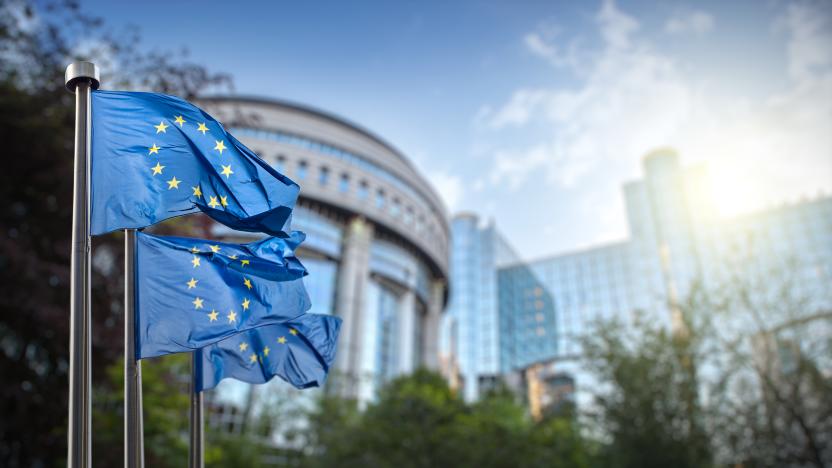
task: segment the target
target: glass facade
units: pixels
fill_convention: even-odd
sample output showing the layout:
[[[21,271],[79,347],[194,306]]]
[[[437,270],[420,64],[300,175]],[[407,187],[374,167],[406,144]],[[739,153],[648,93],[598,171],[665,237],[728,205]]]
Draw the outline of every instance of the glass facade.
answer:
[[[450,367],[458,374],[464,397],[470,401],[477,399],[481,393],[480,383],[494,378],[500,373],[500,338],[497,289],[497,265],[518,259],[516,255],[492,224],[481,226],[478,217],[471,215],[462,215],[453,219],[451,225],[451,293],[442,335],[442,353],[454,361]]]
[[[624,193],[631,238],[624,241],[526,262],[500,263],[489,261],[486,237],[470,218],[454,219],[451,262],[452,293],[449,314],[457,320],[446,327],[458,336],[457,357],[462,376],[493,370],[492,352],[486,337],[499,334],[499,371],[502,375],[527,370],[535,363],[553,367],[561,379],[569,378],[579,405],[588,403],[585,390],[596,385],[582,367],[580,338],[596,320],[617,319],[626,327],[640,319],[672,327],[681,326],[677,304],[684,300],[697,280],[707,288],[718,288],[731,274],[772,280],[786,276],[790,281],[789,293],[799,298],[809,311],[829,310],[832,306],[832,197],[825,197],[729,219],[718,218],[713,202],[702,194],[708,176],[703,167],[682,168],[675,153],[665,149],[647,156],[644,161],[645,179],[625,184]],[[832,324],[814,322],[808,333],[832,337]],[[500,327],[494,327],[488,318],[496,312]],[[488,306],[492,297],[500,298],[497,310]],[[497,294],[490,291],[495,271]],[[500,238],[492,226],[493,239]]]
[[[395,376],[412,371],[425,363],[425,321],[432,298],[431,291],[434,276],[424,259],[390,234],[375,235],[371,232],[366,252],[367,283],[360,291],[362,307],[359,319],[353,325],[358,328],[357,367],[350,372],[358,384],[354,395],[364,402],[373,399],[379,387]],[[312,303],[310,313],[343,315],[342,305],[338,301],[347,249],[354,240],[347,239],[347,225],[356,218],[341,218],[322,205],[302,199],[293,212],[292,228],[306,233],[307,237],[297,253],[310,274],[303,278]],[[247,398],[248,384],[228,381],[221,386],[222,397],[238,404]],[[213,228],[217,236],[234,236],[240,234],[218,225]]]
[[[430,202],[414,187],[403,178],[366,158],[332,144],[287,132],[268,129],[261,129],[249,127],[232,127],[229,132],[238,136],[244,136],[283,143],[307,150],[313,151],[322,156],[336,158],[358,167],[364,171],[374,175],[390,183],[427,207],[431,206]]]
[[[303,264],[307,268],[309,275],[304,278],[304,283],[309,294],[312,305],[309,312],[313,313],[329,315],[336,314],[335,305],[335,293],[337,273],[337,263],[331,260],[322,258],[317,258],[301,254]]]
[[[372,399],[379,386],[396,375],[413,370],[423,361],[424,319],[430,298],[431,273],[423,261],[412,252],[391,240],[374,238],[368,248],[368,267],[371,277],[363,294],[364,302],[360,327],[361,356],[360,361],[359,392],[363,400]],[[308,236],[298,253],[309,273],[304,280],[312,302],[312,313],[342,315],[337,302],[339,270],[344,250],[345,226],[331,216],[320,212],[307,203],[301,203],[295,210],[293,217],[293,229],[304,231]],[[414,300],[408,301],[403,300],[409,295]],[[414,319],[403,320],[403,316]]]
[[[557,352],[557,328],[554,299],[530,268],[524,265],[513,266],[498,270],[499,326],[500,373],[505,373],[524,368],[534,363],[547,360]]]

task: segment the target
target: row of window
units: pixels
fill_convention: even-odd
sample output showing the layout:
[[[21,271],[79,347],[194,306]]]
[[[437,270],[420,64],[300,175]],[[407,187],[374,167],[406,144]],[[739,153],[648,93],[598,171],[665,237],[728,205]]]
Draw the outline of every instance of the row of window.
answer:
[[[387,181],[409,196],[424,203],[426,207],[433,207],[432,203],[406,181],[395,174],[367,159],[348,151],[329,144],[309,139],[301,136],[273,130],[268,130],[245,127],[238,127],[231,129],[235,134],[248,135],[262,139],[275,141],[291,145],[315,152],[323,155],[335,157],[345,161],[352,165],[359,167],[362,171],[373,174]]]
[[[401,200],[397,197],[388,197],[384,189],[378,187],[373,194],[373,199],[376,209],[383,211],[387,210],[393,218],[402,218],[405,224],[410,225],[416,223],[418,217],[418,226],[428,230],[433,235],[437,235],[435,226],[426,224],[424,215],[416,216],[414,208],[410,206],[404,206]],[[304,160],[299,160],[296,165],[294,175],[299,182],[309,179],[309,163]],[[341,193],[349,193],[352,183],[350,175],[342,172],[337,179],[337,190]],[[326,166],[320,166],[317,176],[317,180],[320,185],[326,186],[332,183],[332,171]],[[369,199],[371,191],[368,181],[360,180],[357,185],[356,192],[358,198],[363,201]],[[287,160],[285,156],[279,154],[274,165],[278,171],[285,172]]]

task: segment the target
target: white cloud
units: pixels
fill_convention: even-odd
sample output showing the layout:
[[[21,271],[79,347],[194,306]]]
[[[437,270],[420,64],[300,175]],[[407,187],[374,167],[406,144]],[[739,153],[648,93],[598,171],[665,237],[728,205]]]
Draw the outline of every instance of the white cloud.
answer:
[[[574,69],[580,69],[582,59],[581,55],[580,42],[578,38],[573,38],[566,42],[565,47],[557,43],[561,32],[556,28],[548,27],[544,25],[538,30],[530,32],[524,36],[524,43],[528,51],[534,55],[544,59],[552,65],[558,67],[564,67]]]
[[[495,112],[486,107],[482,108],[479,114],[480,118],[487,118],[489,127],[497,129],[512,125],[522,125],[526,124],[537,110],[540,105],[544,104],[549,94],[547,90],[530,90],[522,89],[515,92],[510,102]]]
[[[829,75],[832,62],[832,31],[829,24],[832,10],[827,4],[827,11],[818,12],[806,4],[791,4],[777,25],[785,29],[790,36],[787,50],[789,61],[789,74],[791,78],[800,82],[813,79],[818,73]]]
[[[596,19],[603,46],[600,50],[579,52],[591,59],[582,70],[573,70],[579,84],[570,88],[525,88],[516,90],[507,102],[482,116],[491,132],[535,126],[549,126],[548,136],[519,147],[502,147],[495,151],[489,181],[510,188],[520,188],[531,177],[542,173],[550,183],[567,188],[591,182],[619,185],[626,179],[640,175],[639,164],[642,156],[657,146],[676,146],[686,161],[705,160],[717,172],[737,174],[730,184],[752,187],[751,193],[776,199],[832,185],[832,87],[829,16],[815,12],[808,4],[789,5],[781,22],[788,41],[786,49],[790,82],[785,90],[766,96],[745,96],[739,90],[728,97],[712,91],[710,85],[683,72],[684,65],[659,51],[639,33],[640,24],[610,1],[604,1]],[[526,46],[545,59],[550,49],[526,36]]]
[[[597,16],[599,33],[604,40],[605,48],[591,64],[582,86],[575,89],[518,89],[505,105],[491,114],[490,127],[496,129],[524,125],[535,119],[541,119],[553,126],[553,138],[524,149],[500,152],[496,156],[491,178],[493,182],[505,176],[509,179],[509,187],[519,187],[525,177],[542,169],[550,181],[569,187],[600,163],[619,165],[635,160],[641,153],[669,137],[692,104],[692,91],[683,85],[671,61],[654,53],[645,44],[634,44],[631,35],[640,28],[637,22],[617,9],[612,2],[606,2]]]
[[[683,12],[679,11],[666,21],[664,28],[665,32],[669,34],[689,34],[700,35],[709,32],[714,29],[715,21],[713,16],[706,12],[702,11],[691,11]]]
[[[600,26],[600,33],[609,47],[617,49],[627,48],[630,44],[630,39],[632,34],[639,29],[639,23],[632,17],[627,15],[618,9],[614,0],[605,0],[597,17],[597,21]]]

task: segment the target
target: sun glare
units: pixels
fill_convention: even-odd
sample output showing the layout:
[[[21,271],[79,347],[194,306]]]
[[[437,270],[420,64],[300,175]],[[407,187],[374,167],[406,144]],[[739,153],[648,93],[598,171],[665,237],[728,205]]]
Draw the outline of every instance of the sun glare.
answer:
[[[752,178],[748,174],[732,168],[712,164],[710,168],[710,182],[711,196],[718,213],[722,217],[731,217],[761,208],[764,204],[766,199],[765,192],[759,181]]]

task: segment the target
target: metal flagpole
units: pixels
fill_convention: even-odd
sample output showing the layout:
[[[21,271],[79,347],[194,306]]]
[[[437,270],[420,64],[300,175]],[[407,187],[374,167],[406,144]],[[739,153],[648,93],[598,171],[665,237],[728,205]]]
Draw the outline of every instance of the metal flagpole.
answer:
[[[125,468],[144,468],[143,429],[142,397],[141,390],[141,364],[136,355],[135,314],[136,297],[135,292],[136,229],[125,229],[125,289],[124,340],[124,462]]]
[[[196,392],[195,387],[197,351],[191,353],[191,380],[190,403],[190,441],[189,468],[204,468],[204,435],[203,392]]]
[[[68,468],[88,468],[91,464],[91,321],[90,288],[91,277],[90,262],[89,183],[90,179],[89,165],[91,140],[90,135],[90,93],[92,89],[97,89],[100,83],[98,70],[94,63],[78,61],[70,64],[65,71],[65,84],[68,90],[76,95],[74,158],[74,177],[71,260],[70,337],[68,449],[67,464]]]

